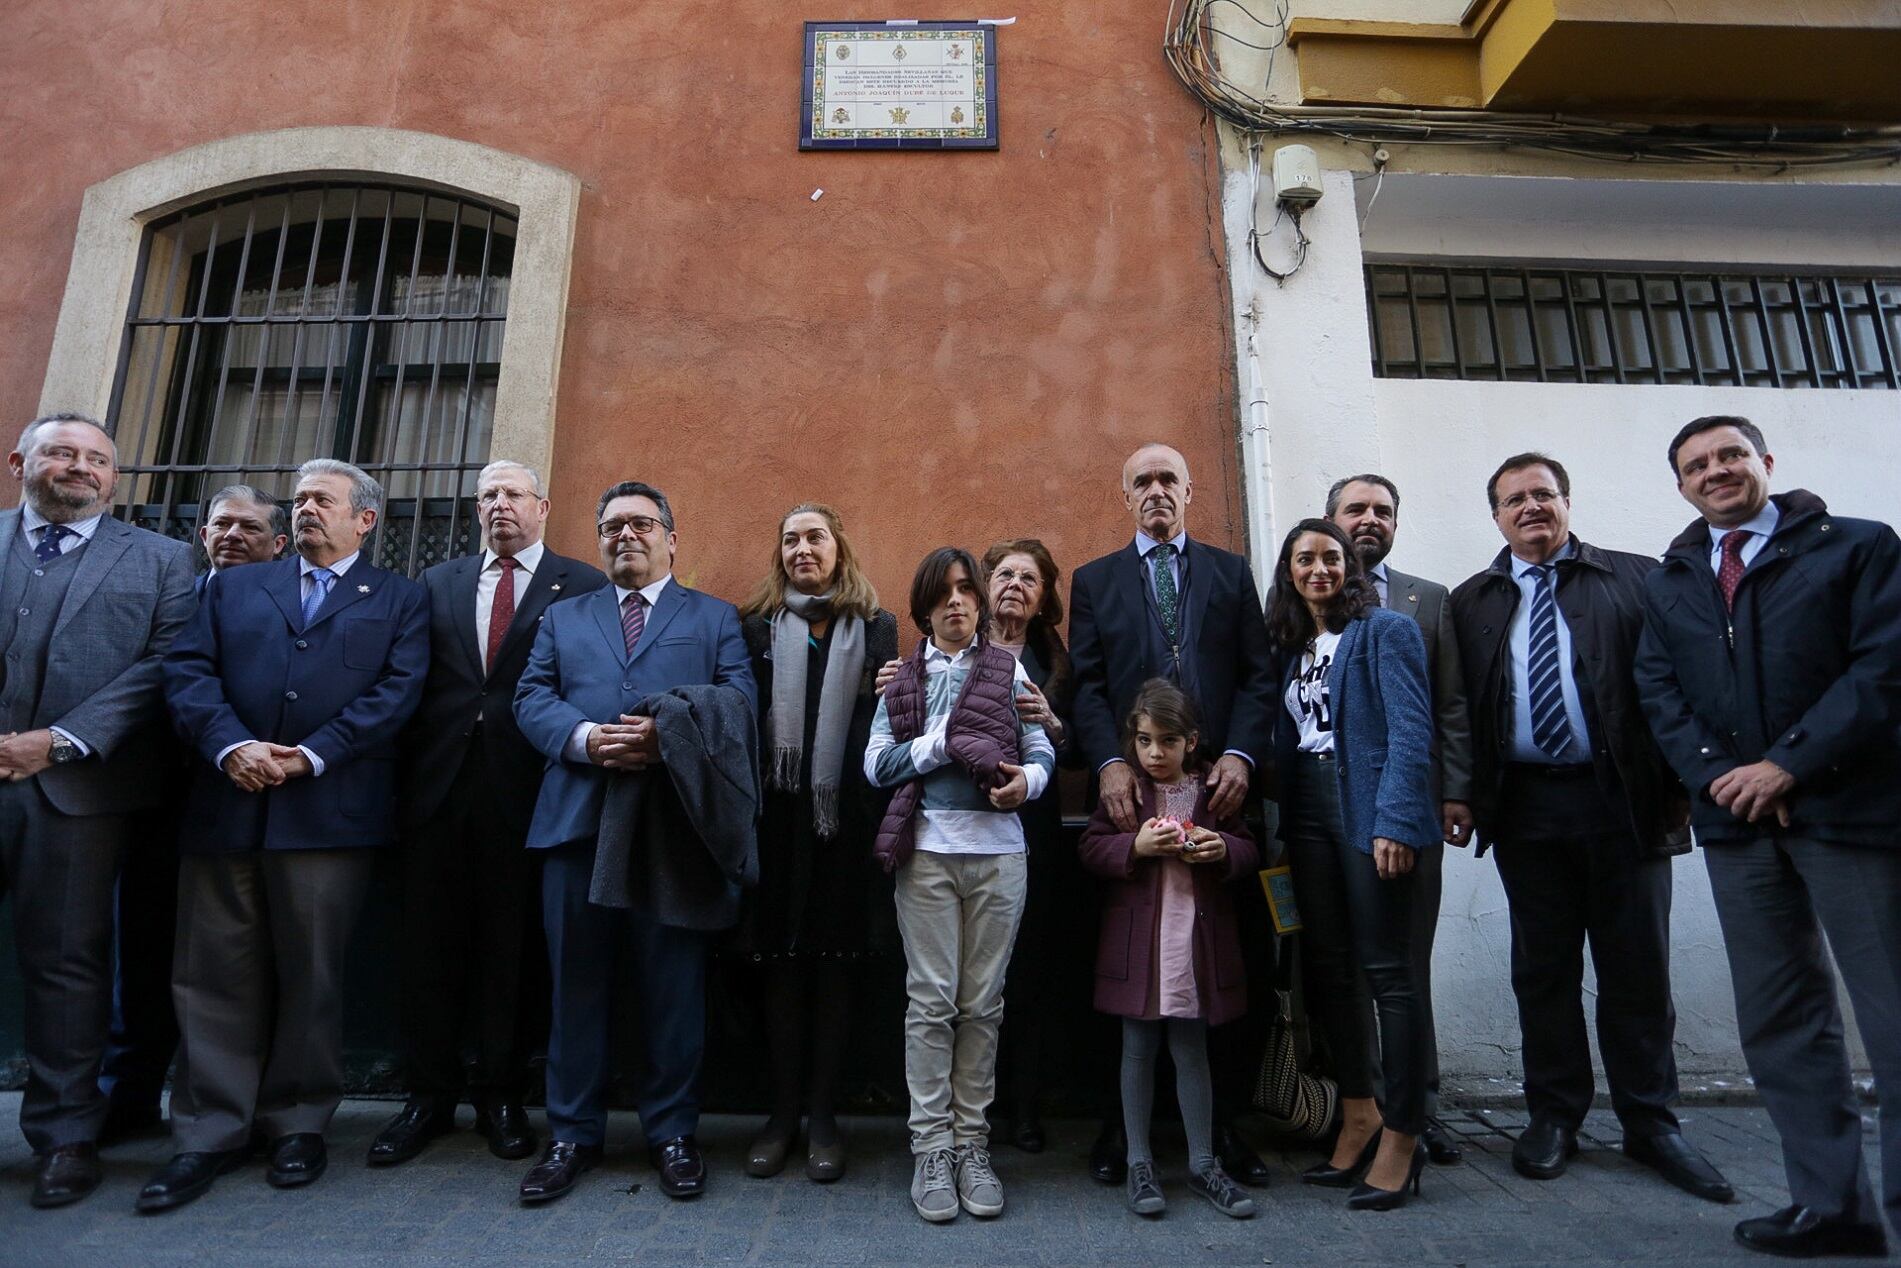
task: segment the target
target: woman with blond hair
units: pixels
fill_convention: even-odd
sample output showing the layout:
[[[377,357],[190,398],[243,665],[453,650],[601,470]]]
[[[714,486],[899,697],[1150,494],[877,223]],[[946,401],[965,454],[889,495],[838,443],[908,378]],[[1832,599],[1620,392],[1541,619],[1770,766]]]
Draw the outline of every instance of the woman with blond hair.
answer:
[[[763,1178],[782,1171],[806,1109],[807,1175],[824,1183],[843,1175],[845,1156],[835,1117],[836,1084],[850,1025],[852,964],[870,950],[874,912],[890,905],[889,891],[873,862],[871,847],[883,800],[870,786],[861,769],[877,701],[872,688],[875,669],[898,652],[896,618],[879,607],[875,589],[859,567],[837,511],[819,503],[801,503],[782,517],[769,571],[741,609],[743,630],[759,689],[765,792],[759,834],[760,882],[751,896],[741,936],[754,956],[766,962],[772,1111],[748,1153],[746,1172]]]

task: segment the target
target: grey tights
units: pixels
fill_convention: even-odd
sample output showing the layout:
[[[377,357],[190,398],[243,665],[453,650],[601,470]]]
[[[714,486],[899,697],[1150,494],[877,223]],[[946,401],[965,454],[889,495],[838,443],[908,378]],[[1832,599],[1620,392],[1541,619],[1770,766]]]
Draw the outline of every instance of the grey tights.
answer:
[[[1199,1174],[1215,1163],[1212,1147],[1212,1090],[1207,1048],[1207,1023],[1199,1018],[1172,1018],[1150,1021],[1124,1018],[1122,1025],[1122,1050],[1120,1086],[1129,1163],[1153,1162],[1149,1139],[1156,1074],[1155,1066],[1165,1026],[1175,1069],[1177,1098],[1188,1142],[1190,1169]]]

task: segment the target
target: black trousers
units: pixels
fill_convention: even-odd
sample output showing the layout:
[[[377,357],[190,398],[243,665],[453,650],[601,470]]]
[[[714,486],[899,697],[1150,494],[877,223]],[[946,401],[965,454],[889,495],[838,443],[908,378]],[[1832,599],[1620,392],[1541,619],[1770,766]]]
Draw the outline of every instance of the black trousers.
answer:
[[[167,813],[165,827],[128,848],[115,889],[114,906],[115,927],[114,972],[110,1034],[99,1082],[110,1103],[156,1108],[180,1037],[171,990],[173,950],[176,925],[179,864],[176,816]]]
[[[538,858],[509,827],[492,791],[480,743],[472,744],[438,816],[406,842],[403,867],[402,991],[407,1092],[415,1098],[453,1104],[466,1090],[472,1101],[518,1100],[524,1095],[529,1058],[546,1030],[549,969],[542,932]],[[474,1065],[464,1070],[464,1045],[473,1047]]]
[[[1876,1202],[1863,1156],[1861,1109],[1853,1086],[1830,952],[1849,993],[1874,1076],[1879,1105],[1882,1199],[1890,1225],[1901,1232],[1901,850],[1893,846],[1855,846],[1767,833],[1748,841],[1711,843],[1703,851],[1731,968],[1743,1054],[1781,1140],[1791,1199],[1820,1213],[1876,1223]]]
[[[35,1152],[95,1140],[109,1107],[97,1084],[111,1012],[112,889],[132,831],[132,815],[68,816],[53,808],[34,779],[0,783],[0,896],[12,896],[15,941],[24,1000],[24,1036],[28,1070],[20,1112],[21,1129]]]
[[[1331,758],[1302,754],[1292,775],[1291,817],[1285,833],[1303,931],[1307,993],[1325,1033],[1342,1097],[1372,1098],[1383,1081],[1382,1120],[1395,1131],[1417,1136],[1427,1125],[1427,1082],[1433,1038],[1421,984],[1427,968],[1415,962],[1414,907],[1417,885],[1413,872],[1386,881],[1379,878],[1373,857],[1346,842],[1335,770]],[[1368,1028],[1369,1015],[1377,1017],[1378,1046]]]
[[[1534,1118],[1545,1117],[1576,1130],[1595,1099],[1594,1077],[1582,1000],[1583,956],[1587,941],[1597,981],[1597,1037],[1615,1111],[1628,1134],[1675,1133],[1678,1085],[1673,1046],[1675,1019],[1669,976],[1670,858],[1645,855],[1623,820],[1623,791],[1604,791],[1589,767],[1508,767],[1494,852],[1510,908],[1513,989],[1519,1008],[1527,1106]]]

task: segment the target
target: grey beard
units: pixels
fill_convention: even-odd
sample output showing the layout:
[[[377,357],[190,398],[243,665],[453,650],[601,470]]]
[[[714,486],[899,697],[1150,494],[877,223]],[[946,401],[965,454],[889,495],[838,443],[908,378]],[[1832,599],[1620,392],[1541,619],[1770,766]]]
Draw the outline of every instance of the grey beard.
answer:
[[[49,522],[62,524],[86,518],[102,508],[105,500],[97,489],[82,494],[61,487],[51,480],[42,480],[28,486],[29,499],[35,510]]]

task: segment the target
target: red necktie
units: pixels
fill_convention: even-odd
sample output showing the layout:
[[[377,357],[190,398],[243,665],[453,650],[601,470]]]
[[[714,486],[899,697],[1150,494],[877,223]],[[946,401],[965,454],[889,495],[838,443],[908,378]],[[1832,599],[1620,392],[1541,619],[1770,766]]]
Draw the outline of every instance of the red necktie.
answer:
[[[1717,574],[1717,580],[1725,601],[1726,610],[1733,611],[1734,597],[1745,569],[1741,554],[1743,546],[1752,534],[1749,530],[1735,529],[1725,534],[1720,543],[1721,559]]]
[[[622,604],[622,624],[627,654],[631,657],[644,629],[645,616],[643,596],[636,590],[628,594]]]
[[[492,669],[515,611],[515,590],[513,574],[519,563],[513,558],[502,558],[497,561],[501,571],[493,598],[488,626],[485,668]]]

